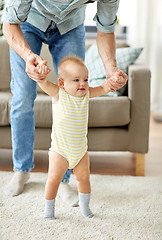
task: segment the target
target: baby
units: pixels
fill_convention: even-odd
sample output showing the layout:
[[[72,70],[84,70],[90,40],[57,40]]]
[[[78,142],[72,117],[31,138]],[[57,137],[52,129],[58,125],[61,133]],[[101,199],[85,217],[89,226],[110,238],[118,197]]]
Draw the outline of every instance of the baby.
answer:
[[[91,98],[103,95],[111,91],[115,91],[115,84],[110,83],[109,79],[107,80],[100,86],[92,88],[88,84],[88,70],[83,61],[79,58],[75,56],[67,56],[59,63],[58,70],[58,85],[50,82],[46,78],[38,83],[42,90],[52,97],[54,102],[53,113],[53,121],[51,139],[52,137],[51,147],[49,153],[49,164],[48,177],[45,189],[45,206],[44,219],[55,219],[55,200],[60,183],[64,175],[68,168],[72,169],[76,177],[79,196],[79,204],[83,217],[88,218],[94,217],[89,207],[91,189],[90,184],[90,163],[87,148],[88,111],[89,102],[89,98]],[[47,65],[43,64],[37,66],[40,73],[45,74],[49,71]]]

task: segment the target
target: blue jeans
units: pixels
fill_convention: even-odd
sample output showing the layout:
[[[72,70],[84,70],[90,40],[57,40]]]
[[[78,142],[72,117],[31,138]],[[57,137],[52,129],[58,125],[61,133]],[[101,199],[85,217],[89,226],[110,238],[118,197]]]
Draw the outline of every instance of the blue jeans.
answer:
[[[35,125],[34,112],[33,107],[37,92],[36,90],[37,86],[36,82],[29,78],[25,71],[26,64],[22,58],[10,48],[10,61],[12,78],[11,81],[11,91],[13,95],[12,99],[11,114],[10,113],[11,119],[12,147],[12,155],[14,167],[14,171],[29,172],[33,168],[34,164],[33,157],[33,153],[35,133]],[[27,22],[23,24],[22,23],[21,28],[26,40],[30,47],[33,52],[39,55],[41,51],[42,43],[48,44],[50,53],[52,54],[54,68],[57,76],[57,69],[59,61],[65,56],[72,54],[74,54],[80,57],[84,60],[85,56],[85,34],[84,27],[85,26],[81,25],[65,34],[61,35],[55,23],[50,24],[45,33]],[[63,182],[69,182],[71,171],[72,170],[68,170],[63,179]]]

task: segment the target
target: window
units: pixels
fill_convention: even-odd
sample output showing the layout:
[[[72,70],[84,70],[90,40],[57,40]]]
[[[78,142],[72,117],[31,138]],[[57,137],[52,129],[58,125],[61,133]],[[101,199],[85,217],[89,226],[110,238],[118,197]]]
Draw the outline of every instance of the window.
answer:
[[[97,2],[95,2],[93,3],[87,4],[86,11],[85,15],[86,13],[85,22],[85,26],[96,26],[95,20],[94,22],[93,19],[97,11]]]
[[[117,13],[118,21],[119,21],[118,24],[117,31],[121,31],[120,32],[120,34],[126,32],[126,28],[129,24],[131,17],[131,11],[128,10],[132,8],[132,4],[133,4],[137,1],[135,0],[132,1],[128,0],[120,0],[119,8]],[[96,24],[94,20],[93,22],[93,19],[97,11],[97,2],[92,3],[88,4],[87,5],[86,9],[85,26],[86,30],[86,34],[91,36],[92,38],[94,34],[95,36],[96,28]],[[120,26],[120,30],[119,29]]]

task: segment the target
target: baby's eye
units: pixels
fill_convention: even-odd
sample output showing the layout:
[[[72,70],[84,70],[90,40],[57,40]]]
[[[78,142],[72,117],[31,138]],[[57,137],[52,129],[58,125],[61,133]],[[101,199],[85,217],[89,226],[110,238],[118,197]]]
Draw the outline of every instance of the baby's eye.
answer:
[[[75,79],[72,81],[76,82],[79,82],[79,79]]]
[[[88,82],[88,79],[83,80],[86,82]]]

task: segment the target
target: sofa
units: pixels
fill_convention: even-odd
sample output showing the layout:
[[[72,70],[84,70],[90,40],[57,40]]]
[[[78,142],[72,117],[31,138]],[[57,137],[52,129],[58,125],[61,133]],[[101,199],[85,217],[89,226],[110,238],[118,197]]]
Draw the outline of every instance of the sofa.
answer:
[[[145,155],[148,151],[149,128],[150,110],[150,70],[142,65],[136,63],[129,66],[128,73],[128,87],[127,92],[124,96],[112,97],[109,96],[90,99],[89,107],[88,140],[88,151],[126,151],[136,153],[136,176],[144,175],[144,165]],[[9,153],[10,159],[12,150],[10,122],[10,112],[12,96],[10,90],[10,81],[9,48],[5,39],[1,37],[0,42],[0,166],[2,161],[4,161],[4,151]],[[35,119],[35,135],[34,158],[37,162],[43,149],[48,155],[48,150],[50,146],[51,140],[52,112],[52,102],[51,97],[42,92],[42,91],[38,86],[37,91],[38,92],[34,107]],[[49,66],[53,69],[52,64],[52,60],[46,45],[43,45],[41,56],[48,61]],[[48,80],[56,82],[56,77],[52,69]],[[86,49],[91,45],[91,41],[86,40]]]

